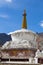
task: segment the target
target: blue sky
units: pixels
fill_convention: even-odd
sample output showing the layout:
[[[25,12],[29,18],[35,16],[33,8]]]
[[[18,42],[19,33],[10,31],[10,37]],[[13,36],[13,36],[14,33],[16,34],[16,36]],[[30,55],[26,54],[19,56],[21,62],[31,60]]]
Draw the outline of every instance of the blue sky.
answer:
[[[0,33],[7,33],[12,32],[16,30],[21,29],[22,23],[22,17],[23,19],[22,15],[25,8],[26,10],[27,16],[27,20],[28,30],[31,30],[35,32],[43,32],[43,0],[0,0]]]

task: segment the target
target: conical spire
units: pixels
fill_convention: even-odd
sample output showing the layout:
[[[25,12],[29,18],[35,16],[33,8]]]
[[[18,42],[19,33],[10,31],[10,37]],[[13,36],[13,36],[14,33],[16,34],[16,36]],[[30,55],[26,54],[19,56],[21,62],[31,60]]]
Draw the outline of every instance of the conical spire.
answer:
[[[24,10],[23,18],[22,27],[22,28],[27,29],[27,25],[26,16],[26,10]]]

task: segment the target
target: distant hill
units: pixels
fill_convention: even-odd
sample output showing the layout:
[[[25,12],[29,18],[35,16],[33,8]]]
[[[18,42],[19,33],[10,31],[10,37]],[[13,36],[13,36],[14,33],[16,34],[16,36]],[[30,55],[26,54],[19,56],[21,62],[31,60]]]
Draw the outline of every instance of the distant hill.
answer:
[[[11,35],[7,35],[6,33],[0,33],[0,46],[2,46],[6,41],[10,41],[11,39]]]
[[[36,33],[40,36],[43,37],[43,32],[39,33]]]
[[[38,36],[37,39],[38,44],[39,42],[43,44],[43,32],[39,33],[37,33]]]

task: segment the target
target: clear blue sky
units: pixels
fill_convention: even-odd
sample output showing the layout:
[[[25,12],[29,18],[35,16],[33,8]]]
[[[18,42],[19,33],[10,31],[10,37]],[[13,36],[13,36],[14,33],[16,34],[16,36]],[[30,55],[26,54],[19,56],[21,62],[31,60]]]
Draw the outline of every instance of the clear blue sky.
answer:
[[[35,32],[43,32],[43,0],[0,0],[0,33],[7,33],[12,32],[16,30],[21,29],[22,23],[22,17],[23,19],[22,15],[25,8],[26,9],[27,17],[28,30],[31,30]]]

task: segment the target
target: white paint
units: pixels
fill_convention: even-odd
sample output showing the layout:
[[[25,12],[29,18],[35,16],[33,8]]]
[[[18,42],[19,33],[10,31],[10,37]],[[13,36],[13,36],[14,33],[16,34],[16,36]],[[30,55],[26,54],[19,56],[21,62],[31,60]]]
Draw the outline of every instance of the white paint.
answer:
[[[23,29],[16,31],[12,33],[11,34],[12,41],[10,43],[10,40],[7,44],[7,41],[2,47],[3,49],[16,48],[37,48],[37,41],[36,43],[37,34],[33,32],[26,29]]]

